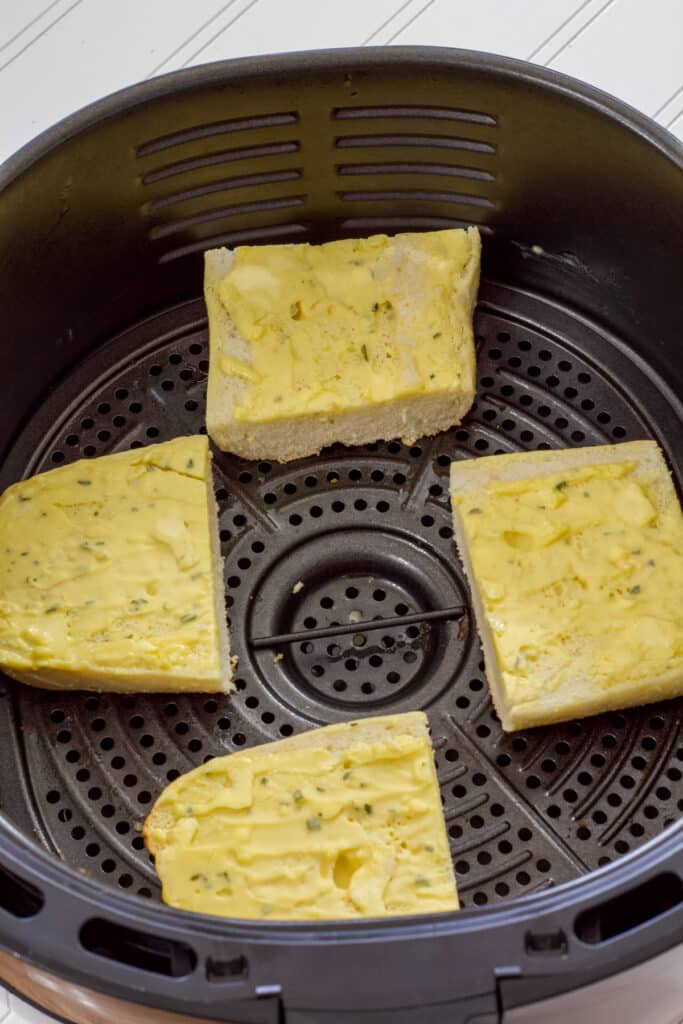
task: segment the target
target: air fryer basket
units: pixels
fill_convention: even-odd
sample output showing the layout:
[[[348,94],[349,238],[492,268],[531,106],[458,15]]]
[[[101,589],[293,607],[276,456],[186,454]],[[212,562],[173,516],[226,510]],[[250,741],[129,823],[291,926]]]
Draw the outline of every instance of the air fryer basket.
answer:
[[[655,437],[679,479],[683,468],[683,361],[680,348],[682,157],[676,140],[621,104],[563,77],[503,59],[446,50],[391,49],[306,54],[212,65],[158,79],[94,105],[38,139],[5,165],[0,210],[4,460],[0,485],[62,463],[202,430],[208,353],[201,289],[202,249],[219,244],[310,240],[478,223],[484,233],[484,274],[476,320],[479,372],[477,402],[460,428],[408,447],[397,441],[329,451],[285,466],[216,454],[215,471],[231,632],[239,664],[233,696],[111,696],[34,691],[3,678],[0,717],[0,944],[18,956],[81,984],[136,1002],[231,1021],[450,1020],[497,1020],[506,1007],[583,984],[664,951],[683,939],[682,742],[680,701],[504,736],[489,700],[468,593],[453,547],[447,488],[450,461],[492,453]],[[211,757],[329,722],[424,707],[430,718],[463,911],[459,915],[361,924],[265,926],[193,916],[165,908],[139,830],[152,801],[170,779]],[[391,618],[384,628],[269,647],[253,644],[254,638],[344,624],[359,619]]]

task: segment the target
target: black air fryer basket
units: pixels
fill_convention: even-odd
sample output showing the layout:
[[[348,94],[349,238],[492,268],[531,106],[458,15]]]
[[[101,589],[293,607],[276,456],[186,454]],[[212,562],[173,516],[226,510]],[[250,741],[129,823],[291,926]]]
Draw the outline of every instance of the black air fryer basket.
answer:
[[[399,49],[330,52],[233,61],[169,75],[99,102],[37,139],[4,166],[0,204],[3,401],[0,407],[1,485],[60,464],[203,430],[208,354],[201,251],[222,244],[325,240],[370,234],[479,224],[484,238],[483,278],[477,315],[478,397],[463,426],[406,448],[397,440],[350,449],[339,446],[285,466],[215,454],[228,613],[239,667],[233,696],[44,693],[2,679],[0,713],[0,944],[12,957],[99,993],[185,1015],[238,1022],[491,1022],[515,1007],[606,978],[672,950],[683,940],[683,744],[680,700],[505,736],[490,703],[467,587],[454,551],[447,490],[450,461],[500,452],[656,438],[679,481],[683,469],[681,329],[683,158],[674,138],[619,102],[561,76],[504,59],[449,50]],[[428,711],[463,911],[458,914],[342,924],[265,925],[192,915],[165,907],[139,831],[152,802],[168,781],[208,758],[331,722],[418,708]],[[294,641],[275,650],[252,639],[347,624],[351,613],[390,620],[381,630]]]

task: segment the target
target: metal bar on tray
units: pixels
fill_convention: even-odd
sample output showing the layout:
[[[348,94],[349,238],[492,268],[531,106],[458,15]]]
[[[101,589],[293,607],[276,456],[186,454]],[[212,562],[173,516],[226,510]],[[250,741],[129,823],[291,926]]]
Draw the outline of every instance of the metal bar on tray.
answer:
[[[353,634],[361,634],[366,631],[443,620],[455,620],[463,617],[466,610],[462,605],[453,607],[380,619],[376,619],[305,630],[266,637],[259,637],[251,639],[251,646],[256,649],[269,648],[281,644]]]

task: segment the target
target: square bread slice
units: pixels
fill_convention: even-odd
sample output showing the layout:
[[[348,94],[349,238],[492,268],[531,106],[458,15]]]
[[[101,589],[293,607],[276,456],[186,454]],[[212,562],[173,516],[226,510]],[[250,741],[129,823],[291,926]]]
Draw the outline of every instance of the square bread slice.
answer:
[[[398,437],[411,439],[434,434],[462,421],[475,396],[475,354],[472,321],[479,280],[481,242],[476,228],[336,241],[317,246],[307,244],[255,246],[211,250],[205,253],[205,296],[209,322],[210,362],[207,398],[207,431],[218,447],[250,459],[271,459],[283,462],[316,453],[335,442],[353,445]]]
[[[222,567],[208,440],[203,436],[190,436],[151,446],[65,465],[13,485],[0,498],[0,669],[21,681],[38,687],[111,691],[229,691],[231,674]]]
[[[655,441],[639,441],[607,446],[501,455],[454,463],[450,471],[455,540],[469,580],[493,701],[505,730],[511,731],[683,695],[683,514],[667,465]]]
[[[171,783],[159,797],[144,825],[144,837],[162,883],[164,902],[179,908],[223,916],[271,921],[374,917],[458,909],[458,899],[426,717],[421,711],[332,725],[211,760]]]

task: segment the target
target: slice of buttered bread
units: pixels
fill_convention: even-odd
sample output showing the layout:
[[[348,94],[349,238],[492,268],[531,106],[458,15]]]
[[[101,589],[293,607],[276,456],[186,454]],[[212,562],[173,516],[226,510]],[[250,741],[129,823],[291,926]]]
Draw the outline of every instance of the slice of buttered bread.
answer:
[[[475,398],[475,355],[472,320],[479,279],[481,242],[476,228],[337,241],[314,247],[309,244],[256,246],[211,250],[205,254],[205,295],[209,321],[210,361],[207,399],[207,430],[218,447],[247,458],[285,461],[316,453],[334,441],[352,445],[397,437],[413,439],[435,433],[460,422]]]
[[[190,436],[147,447],[65,465],[10,486],[0,500],[0,669],[22,681],[38,687],[111,691],[229,691],[231,674],[221,558],[208,442],[205,436]]]
[[[458,909],[458,900],[426,717],[421,711],[337,724],[212,760],[172,782],[159,797],[144,826],[144,836],[162,883],[164,901],[175,907],[230,917],[278,920],[373,917]]]
[[[683,695],[683,514],[665,459],[654,441],[640,441],[607,446],[502,455],[453,463],[451,470],[451,492],[456,542],[469,579],[493,701],[505,730],[514,730]]]

